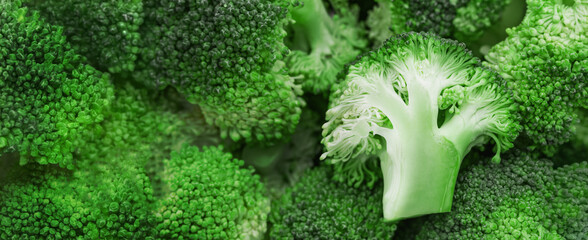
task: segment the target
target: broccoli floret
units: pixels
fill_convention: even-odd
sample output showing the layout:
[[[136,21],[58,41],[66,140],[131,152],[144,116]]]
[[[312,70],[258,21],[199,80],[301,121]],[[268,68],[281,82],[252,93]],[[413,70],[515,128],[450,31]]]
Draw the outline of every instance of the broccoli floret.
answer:
[[[302,7],[292,10],[292,17],[295,23],[291,25],[292,30],[290,40],[287,44],[293,52],[285,59],[291,76],[303,76],[302,86],[305,91],[317,94],[327,92],[335,82],[337,74],[343,69],[344,65],[350,62],[366,48],[367,42],[364,37],[363,27],[357,21],[357,8],[344,6],[334,9],[335,14],[329,14],[322,0],[302,0]]]
[[[172,152],[170,159],[165,162],[164,179],[167,183],[166,196],[158,202],[156,213],[155,239],[262,239],[266,230],[267,216],[270,210],[270,201],[265,195],[265,189],[258,175],[254,174],[253,168],[243,168],[243,161],[233,158],[231,154],[222,152],[222,148],[214,147],[203,147],[201,151],[196,147],[185,146],[178,152]]]
[[[472,42],[481,37],[485,30],[498,21],[504,9],[511,0],[444,0],[426,1],[404,0],[379,0],[377,5],[370,14],[367,23],[370,28],[370,36],[374,41],[376,45],[380,45],[385,40],[391,36],[410,31],[429,32],[434,33],[442,37],[448,37],[467,42]]]
[[[366,177],[375,177],[372,158],[379,158],[384,180],[384,219],[394,220],[427,214],[450,211],[455,181],[462,160],[472,147],[485,144],[490,139],[496,143],[494,162],[500,162],[499,153],[510,148],[520,129],[512,98],[498,74],[481,66],[480,62],[461,44],[424,33],[408,33],[389,40],[380,48],[366,55],[350,66],[346,77],[334,93],[330,108],[326,114],[327,121],[323,126],[323,143],[326,150],[320,159],[329,159],[330,163],[346,165],[338,173],[357,186]]]
[[[103,122],[97,125],[93,135],[88,137],[84,145],[79,148],[76,155],[80,158],[89,161],[104,161],[110,159],[125,158],[141,159],[141,166],[145,166],[147,173],[151,180],[155,193],[160,193],[161,181],[158,172],[163,171],[163,159],[168,158],[172,150],[179,150],[183,144],[187,143],[193,145],[214,145],[226,143],[218,137],[218,130],[206,124],[204,118],[195,110],[177,104],[164,92],[152,92],[147,90],[134,88],[130,83],[115,85],[115,97],[110,109],[106,114]],[[123,79],[117,79],[118,82],[123,82]]]
[[[528,2],[527,14],[520,25],[507,31],[509,37],[492,48],[487,56],[488,65],[500,73],[514,93],[515,100],[520,106],[520,112],[522,116],[523,138],[530,149],[539,149],[550,156],[557,150],[558,146],[568,141],[573,135],[577,121],[576,109],[588,107],[588,92],[587,88],[588,66],[588,38],[586,34],[588,30],[588,4],[584,1],[565,1],[555,0],[543,1],[533,0]]]
[[[186,96],[189,101],[200,105],[208,122],[220,128],[222,136],[235,140],[245,139],[246,142],[275,140],[293,132],[299,119],[303,102],[299,97],[301,90],[288,75],[283,60],[289,49],[284,44],[285,31],[284,27],[290,20],[289,9],[293,5],[288,1],[253,0],[249,1],[190,1],[144,0],[145,22],[142,26],[141,31],[145,45],[140,54],[136,79],[148,86],[159,88],[171,85]]]
[[[454,208],[451,213],[432,215],[413,221],[404,227],[420,230],[413,232],[414,236],[403,236],[403,239],[477,239],[585,239],[588,223],[588,193],[585,186],[588,181],[588,162],[577,163],[560,168],[554,169],[551,162],[545,159],[538,159],[525,154],[520,153],[514,156],[506,157],[501,164],[488,163],[484,160],[461,173],[456,187],[454,201]]]
[[[31,161],[43,164],[58,164],[62,167],[73,168],[72,152],[79,146],[83,137],[91,134],[90,126],[103,120],[103,112],[109,106],[113,93],[108,76],[85,64],[85,58],[75,53],[67,42],[62,28],[45,23],[36,12],[31,12],[21,6],[20,1],[7,1],[1,0],[0,5],[0,84],[0,154],[15,152],[20,153],[21,165]]]
[[[142,0],[106,0],[96,1],[74,0],[24,0],[32,9],[39,10],[42,17],[52,24],[63,26],[65,34],[75,50],[80,54],[86,56],[92,65],[102,70],[114,73],[125,71],[133,71],[141,43],[141,39],[138,30],[143,21]]]
[[[321,166],[308,171],[297,184],[287,190],[286,194],[279,200],[272,204],[272,212],[269,217],[272,228],[270,234],[270,239],[391,239],[396,229],[396,224],[386,222],[381,218],[382,214],[381,202],[382,198],[382,186],[380,185],[373,189],[364,186],[356,188],[331,180],[333,171],[330,166]]]
[[[11,179],[0,187],[0,239],[144,239],[151,234],[150,222],[154,221],[151,214],[152,192],[148,179],[141,168],[137,168],[130,164],[131,159],[121,159],[107,163],[91,162],[83,162],[80,169],[74,172],[32,164],[23,167],[13,166],[14,172]]]

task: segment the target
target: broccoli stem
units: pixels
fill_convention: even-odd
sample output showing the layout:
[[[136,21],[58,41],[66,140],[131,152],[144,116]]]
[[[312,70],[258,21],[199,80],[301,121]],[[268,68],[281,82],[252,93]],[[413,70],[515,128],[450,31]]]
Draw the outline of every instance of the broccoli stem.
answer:
[[[317,56],[327,55],[331,54],[331,47],[335,44],[335,40],[331,32],[333,25],[332,21],[326,10],[324,5],[321,0],[303,0],[303,7],[297,9],[292,12],[292,16],[295,21],[293,25],[295,32],[294,36],[304,36],[305,41],[297,41],[296,50],[303,50]],[[307,45],[300,45],[302,44],[309,44]]]
[[[404,141],[387,141],[386,145],[388,149],[380,154],[381,165],[384,181],[384,195],[383,199],[384,213],[384,218],[389,221],[394,221],[434,213],[450,212],[454,188],[461,162],[455,149],[450,142],[428,130],[413,131],[410,137],[398,133],[398,139],[403,137]]]
[[[409,97],[407,105],[389,104],[396,101],[369,101],[378,107],[391,121],[394,129],[378,126],[372,126],[375,134],[382,136],[386,141],[386,149],[380,153],[381,166],[384,180],[384,192],[383,203],[385,220],[392,221],[434,213],[447,212],[451,210],[452,198],[455,184],[463,155],[456,148],[453,143],[443,136],[437,125],[438,102],[436,97],[440,93],[441,85],[427,85],[425,79],[419,79],[421,76],[412,76],[416,79],[407,82]],[[398,115],[399,110],[404,112],[407,108],[406,114]],[[396,95],[392,94],[385,97]]]

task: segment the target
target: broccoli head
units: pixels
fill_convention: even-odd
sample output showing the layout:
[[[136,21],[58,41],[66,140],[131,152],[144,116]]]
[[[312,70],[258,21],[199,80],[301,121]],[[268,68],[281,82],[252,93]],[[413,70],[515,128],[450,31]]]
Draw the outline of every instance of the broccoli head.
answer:
[[[283,61],[289,50],[284,44],[285,31],[283,26],[290,21],[289,9],[293,6],[289,1],[276,1],[264,0],[242,1],[231,0],[221,1],[193,1],[145,0],[144,4],[145,18],[141,31],[145,46],[140,54],[136,79],[148,86],[155,88],[174,87],[186,96],[187,100],[200,106],[208,122],[220,128],[222,136],[237,140],[244,139],[248,142],[275,140],[293,132],[299,120],[303,102],[299,97],[301,90],[288,75]]]
[[[30,8],[40,11],[42,17],[52,24],[63,26],[65,34],[75,50],[80,54],[86,56],[91,64],[99,69],[115,73],[126,71],[133,71],[141,43],[139,28],[143,21],[142,0],[106,0],[96,1],[74,0],[24,0]]]
[[[504,8],[509,4],[510,0],[442,0],[428,1],[406,0],[377,0],[378,4],[370,13],[367,23],[370,28],[370,36],[378,46],[391,36],[409,31],[428,32],[434,33],[442,37],[447,37],[456,39],[460,41],[471,42],[475,41],[483,35],[484,31],[498,21]]]
[[[331,180],[333,172],[331,166],[321,166],[307,171],[300,181],[286,191],[280,200],[273,203],[270,218],[272,225],[270,239],[389,239],[393,236],[396,229],[396,224],[387,222],[382,219],[381,201],[382,197],[382,187],[379,183],[373,190],[365,186],[356,188]]]
[[[379,158],[384,180],[384,218],[394,220],[433,213],[450,211],[455,182],[462,160],[472,147],[485,144],[490,139],[496,143],[494,162],[500,161],[499,153],[510,148],[520,129],[511,94],[498,74],[481,66],[479,60],[471,55],[462,44],[426,33],[407,33],[391,39],[380,48],[366,55],[350,66],[345,79],[337,88],[332,97],[330,109],[326,113],[327,122],[323,126],[323,142],[326,152],[320,157],[340,166],[335,174],[352,184],[359,185],[366,177],[370,184],[379,175],[373,172],[378,167],[372,159]]]
[[[262,239],[266,230],[267,216],[270,210],[270,200],[265,196],[265,189],[258,175],[254,174],[253,168],[243,168],[243,161],[235,159],[228,153],[224,153],[220,147],[203,147],[201,151],[196,147],[184,146],[179,152],[172,152],[170,159],[165,162],[164,180],[167,185],[164,196],[158,203],[158,207],[155,211],[156,220],[154,230],[156,239]]]
[[[588,223],[588,193],[585,186],[588,181],[588,162],[577,163],[554,169],[551,161],[544,159],[538,159],[526,153],[518,153],[504,159],[501,164],[482,162],[467,169],[461,173],[455,190],[454,209],[449,213],[427,216],[412,222],[405,227],[418,230],[413,233],[413,237],[405,236],[405,238],[428,239],[585,239]]]
[[[73,168],[73,158],[72,153],[80,144],[82,138],[90,134],[90,126],[103,120],[103,113],[108,107],[113,96],[113,92],[108,76],[85,64],[85,58],[75,53],[67,42],[62,28],[45,23],[36,12],[31,12],[18,1],[10,1],[0,0],[0,76],[0,137],[0,154],[15,152],[20,154],[21,164],[32,161],[44,164],[58,164],[62,167]]]
[[[573,135],[578,119],[576,112],[579,108],[588,108],[588,35],[588,3],[584,1],[567,1],[555,0],[543,1],[533,0],[528,2],[527,14],[520,25],[507,31],[508,38],[491,49],[487,57],[488,65],[500,73],[514,93],[514,99],[519,105],[523,129],[522,134],[530,149],[539,149],[550,156],[557,150],[558,146],[568,141]]]
[[[0,187],[0,239],[144,239],[151,234],[150,224],[153,220],[151,213],[153,199],[149,181],[142,168],[133,166],[132,159],[119,159],[115,161],[100,162],[96,161],[85,161],[80,164],[80,169],[74,172],[53,168],[49,166],[40,166],[33,163],[23,167],[12,166],[13,171],[9,180]]]

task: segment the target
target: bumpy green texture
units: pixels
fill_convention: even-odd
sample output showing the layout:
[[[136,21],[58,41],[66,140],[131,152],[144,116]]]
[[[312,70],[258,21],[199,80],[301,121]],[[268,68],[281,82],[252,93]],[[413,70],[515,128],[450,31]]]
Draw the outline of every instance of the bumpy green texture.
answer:
[[[562,145],[558,150],[554,156],[554,163],[557,167],[568,164],[581,161],[588,159],[588,110],[584,109],[585,110],[578,111],[578,117],[580,120],[580,122],[574,126],[575,130],[574,136],[570,140],[570,141]]]
[[[384,182],[384,216],[388,221],[450,210],[454,186],[461,162],[471,148],[492,141],[496,143],[494,162],[499,162],[501,152],[510,148],[520,129],[511,94],[498,74],[481,66],[480,62],[462,44],[426,33],[407,33],[391,39],[378,49],[366,55],[350,66],[344,81],[339,85],[333,95],[323,128],[323,141],[325,152],[320,158],[339,165],[336,178],[357,186],[366,181],[368,186],[376,182],[378,159]]]
[[[159,172],[163,170],[163,159],[168,158],[172,150],[179,150],[184,143],[196,145],[212,145],[221,144],[217,129],[207,125],[202,116],[198,115],[198,111],[180,106],[162,92],[156,93],[136,88],[129,84],[116,85],[115,92],[115,99],[103,122],[95,127],[92,135],[86,138],[86,142],[76,153],[83,159],[89,159],[97,161],[108,161],[120,158],[128,158],[139,159],[141,166],[145,166],[152,183],[156,196],[161,193],[161,181]]]
[[[371,189],[364,186],[356,188],[331,180],[332,176],[332,168],[328,166],[321,166],[308,171],[297,184],[290,188],[282,198],[272,204],[272,212],[270,216],[271,228],[270,239],[391,239],[396,229],[395,223],[385,222],[382,218],[383,211],[381,207],[382,195],[382,187],[379,183],[375,189]]]
[[[140,167],[136,168],[129,162],[133,159],[119,159],[118,164],[114,163],[84,162],[79,170],[72,173],[59,169],[31,164],[24,167],[12,166],[15,171],[8,182],[4,182],[0,189],[0,239],[144,239],[150,234],[151,210],[150,205],[153,200],[149,180]]]
[[[185,95],[189,101],[200,105],[208,122],[220,128],[222,137],[229,137],[234,140],[244,139],[248,142],[275,140],[293,132],[300,116],[302,101],[296,96],[302,93],[300,87],[295,85],[284,68],[283,58],[289,52],[283,42],[286,33],[283,28],[290,19],[288,11],[292,4],[288,1],[255,0],[251,1],[192,1],[144,0],[145,22],[141,31],[145,45],[139,61],[140,67],[136,75],[137,79],[148,86],[160,88],[170,85]]]
[[[52,24],[64,26],[64,34],[77,52],[87,57],[90,63],[99,69],[115,73],[134,70],[141,42],[139,28],[143,21],[142,0],[103,0],[97,1],[75,0],[25,0],[32,9],[39,10],[42,17]]]
[[[370,36],[378,46],[391,36],[410,31],[418,31],[434,33],[442,37],[448,37],[467,42],[473,42],[482,36],[483,32],[499,19],[503,10],[511,0],[437,0],[433,1],[399,0],[379,0],[377,5],[369,15],[367,23],[370,28]]]
[[[265,195],[265,190],[258,175],[254,174],[253,168],[243,168],[243,161],[233,158],[231,154],[225,153],[218,147],[203,147],[201,151],[196,147],[185,146],[178,152],[172,152],[170,159],[165,162],[165,175],[164,179],[168,185],[167,196],[158,203],[158,208],[155,213],[156,218],[155,239],[262,239],[266,230],[267,216],[270,210],[270,201]]]
[[[554,169],[551,161],[544,159],[536,159],[523,154],[506,158],[499,164],[488,163],[483,158],[480,164],[475,165],[461,173],[455,192],[454,207],[450,213],[427,216],[405,227],[421,229],[414,233],[417,239],[588,239],[586,233],[588,229],[588,192],[585,187],[588,182],[588,162],[581,162]],[[406,240],[413,238],[405,236]]]
[[[363,26],[358,23],[357,8],[341,6],[335,9],[333,14],[328,13],[322,0],[302,0],[302,6],[293,10],[292,15],[294,22],[291,26],[291,35],[287,45],[294,51],[285,59],[291,76],[302,76],[302,86],[305,92],[317,93],[326,93],[336,81],[338,73],[342,71],[345,64],[350,62],[366,48],[367,42],[364,37],[365,33]]]
[[[555,0],[543,1],[533,0],[528,2],[527,14],[520,25],[507,31],[509,38],[493,47],[487,57],[489,62],[488,66],[492,67],[501,74],[515,93],[515,100],[520,106],[520,113],[522,117],[523,135],[528,140],[530,149],[538,148],[549,155],[553,154],[558,146],[568,141],[575,131],[574,125],[577,121],[576,109],[588,107],[588,29],[588,1],[575,0],[565,1]]]
[[[67,42],[62,28],[45,23],[36,12],[31,12],[26,8],[20,7],[20,2],[1,0],[0,5],[0,74],[0,153],[19,152],[22,165],[32,160],[42,164],[58,164],[62,167],[73,168],[72,152],[79,146],[81,136],[87,136],[91,125],[102,121],[104,110],[108,107],[113,95],[112,88],[106,75],[85,64],[85,58],[75,53]]]

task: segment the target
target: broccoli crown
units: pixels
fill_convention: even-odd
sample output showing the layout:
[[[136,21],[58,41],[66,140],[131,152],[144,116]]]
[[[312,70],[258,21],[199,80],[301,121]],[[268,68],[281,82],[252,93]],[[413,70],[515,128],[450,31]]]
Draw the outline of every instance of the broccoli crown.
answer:
[[[382,194],[381,185],[374,189],[370,189],[365,186],[354,188],[331,180],[333,172],[329,166],[322,166],[307,171],[300,181],[286,191],[281,199],[272,204],[272,212],[269,217],[272,227],[270,234],[270,239],[391,239],[396,229],[395,223],[384,222],[382,218],[383,213],[381,208]]]
[[[277,139],[292,132],[298,122],[303,102],[298,97],[301,91],[288,76],[282,60],[289,51],[283,42],[286,33],[283,28],[290,18],[288,11],[292,4],[288,1],[255,0],[251,1],[151,1],[144,1],[145,21],[141,30],[145,45],[139,60],[140,71],[136,74],[136,79],[152,87],[162,88],[168,85],[174,86],[192,102],[200,105],[208,122],[220,127],[223,138],[228,136],[235,140],[262,141]]]
[[[133,71],[141,43],[138,31],[143,19],[142,0],[115,0],[95,1],[73,0],[25,0],[32,9],[39,10],[42,17],[52,24],[63,26],[65,34],[76,52],[87,57],[90,62],[99,69],[115,73],[126,71]]]
[[[129,164],[130,159],[120,159],[123,161],[105,163],[89,162],[82,163],[83,168],[73,173],[59,169],[31,164],[19,169],[13,166],[16,170],[11,179],[0,187],[0,239],[145,239],[150,233],[151,229],[149,224],[152,220],[150,209],[150,205],[153,200],[148,178],[140,168],[136,168]]]
[[[339,6],[334,10],[334,14],[329,14],[322,0],[303,0],[302,7],[292,10],[292,17],[295,23],[290,26],[292,34],[287,44],[293,51],[286,59],[290,76],[303,76],[302,86],[305,92],[320,93],[326,93],[335,82],[338,73],[343,70],[345,64],[350,62],[366,48],[367,42],[364,38],[363,26],[358,23],[357,16],[357,9],[349,6]]]
[[[424,1],[396,0],[392,1],[388,0],[380,0],[377,5],[372,11],[367,22],[370,29],[370,36],[378,45],[388,38],[393,35],[411,31],[418,31],[434,33],[442,37],[450,37],[462,41],[473,42],[482,36],[483,32],[499,19],[503,10],[511,0],[446,0]]]
[[[534,158],[525,153],[520,153],[507,158],[501,164],[495,164],[484,162],[471,167],[461,173],[456,188],[454,198],[454,206],[451,213],[427,216],[415,221],[419,226],[408,225],[408,228],[422,226],[420,230],[416,232],[416,239],[586,239],[586,234],[588,223],[588,193],[585,188],[588,180],[588,162],[577,163],[554,169],[550,160]]]
[[[323,141],[326,151],[321,157],[333,163],[347,165],[338,169],[346,171],[337,173],[348,177],[337,177],[348,180],[352,184],[362,182],[365,177],[378,177],[372,171],[374,167],[370,160],[375,156],[380,158],[385,185],[384,205],[408,204],[396,210],[408,212],[396,214],[394,210],[384,210],[385,218],[409,213],[412,209],[428,213],[425,206],[438,203],[443,206],[430,206],[430,211],[450,210],[453,186],[461,161],[472,147],[484,144],[490,139],[496,142],[496,155],[493,160],[500,161],[499,153],[511,147],[520,129],[514,112],[515,106],[503,80],[494,72],[482,67],[480,63],[462,44],[425,33],[407,33],[388,41],[380,48],[366,55],[350,66],[345,80],[337,87],[326,115],[327,121],[323,126]],[[427,186],[426,182],[438,182],[439,186]],[[416,198],[430,203],[417,203],[411,200]],[[427,146],[427,151],[422,151],[421,146]]]
[[[72,153],[79,144],[81,137],[89,134],[90,125],[102,121],[104,110],[108,107],[113,95],[108,76],[85,64],[85,58],[75,53],[66,41],[62,28],[45,23],[36,12],[29,12],[27,8],[22,8],[20,2],[1,0],[0,5],[0,74],[0,143],[0,154],[11,152],[20,152],[21,164],[32,161],[44,164],[58,164],[63,167],[73,168]]]
[[[266,229],[267,214],[270,210],[269,200],[265,195],[265,190],[258,175],[254,174],[253,168],[243,168],[243,161],[234,159],[231,154],[223,152],[221,148],[215,147],[203,147],[201,151],[196,147],[185,146],[178,152],[172,152],[171,157],[165,164],[165,180],[168,186],[166,197],[160,200],[155,214],[156,218],[155,235],[156,239],[262,239]]]
[[[588,30],[588,4],[584,1],[561,1],[557,0],[543,1],[528,1],[527,14],[520,25],[507,31],[509,38],[493,47],[487,57],[490,66],[497,70],[503,77],[514,92],[515,101],[519,104],[524,136],[529,142],[529,148],[539,148],[549,155],[553,154],[558,146],[568,141],[573,134],[577,120],[576,109],[588,107],[588,88],[586,83],[588,76],[588,38],[586,34]]]

